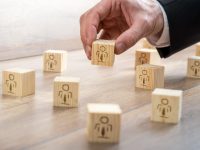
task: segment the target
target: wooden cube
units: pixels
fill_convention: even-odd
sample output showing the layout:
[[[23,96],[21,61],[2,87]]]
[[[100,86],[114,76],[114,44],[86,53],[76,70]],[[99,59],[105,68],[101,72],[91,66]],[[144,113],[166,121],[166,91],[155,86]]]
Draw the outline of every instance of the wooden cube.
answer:
[[[163,66],[159,66],[147,64],[143,64],[145,65],[138,65],[136,68],[136,87],[145,89],[149,89],[160,88],[164,87],[164,68]]]
[[[44,52],[43,57],[43,70],[47,72],[62,72],[66,70],[67,62],[67,52],[63,50],[48,50]]]
[[[181,117],[182,103],[182,98],[183,92],[180,90],[159,89],[158,89],[155,89],[152,94],[152,109],[151,120],[153,121],[167,123],[178,123]]]
[[[70,77],[65,77],[59,76],[54,79],[54,106],[63,107],[78,107],[79,91],[79,86],[80,78]]]
[[[196,56],[200,56],[200,43],[199,41],[196,45]]]
[[[193,57],[189,57],[188,60],[187,72],[187,76],[193,78],[200,78],[200,57],[198,56],[191,56]]]
[[[120,136],[121,115],[121,110],[118,104],[88,104],[87,108],[88,110],[88,119],[87,123],[88,139],[91,142],[110,143],[115,143],[119,142]]]
[[[143,38],[142,41],[142,47],[144,48],[151,49],[155,49],[155,47],[149,43],[147,39],[145,38]]]
[[[2,92],[4,95],[19,96],[25,96],[30,95],[35,93],[35,71],[30,69],[12,68],[14,69],[8,69],[3,71],[2,76],[3,77],[2,84],[3,85]]]
[[[161,61],[159,60],[161,60],[159,55],[156,49],[138,49],[140,50],[136,50],[135,55],[135,68],[137,65],[148,64],[159,65]]]
[[[93,42],[92,47],[92,52],[91,63],[95,65],[109,66],[113,66],[114,61],[115,57],[114,51],[115,47],[115,41],[111,40],[97,40]]]

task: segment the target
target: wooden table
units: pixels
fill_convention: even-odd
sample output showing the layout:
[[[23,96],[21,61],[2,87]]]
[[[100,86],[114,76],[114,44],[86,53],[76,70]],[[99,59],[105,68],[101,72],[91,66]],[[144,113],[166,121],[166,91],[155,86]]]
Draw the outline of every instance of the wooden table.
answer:
[[[134,149],[138,150],[143,149],[167,149],[165,150],[174,149],[200,149],[200,118],[199,120],[200,112],[200,80],[196,79],[190,79],[186,78],[187,57],[194,54],[194,50],[189,50],[185,50],[165,60],[162,60],[162,64],[165,65],[165,88],[180,89],[184,90],[183,111],[182,119],[180,123],[175,125],[156,123],[150,121],[150,101],[151,91],[139,89],[135,89],[135,78],[133,50],[130,50],[117,57],[113,68],[109,68],[105,67],[93,66],[86,58],[83,51],[75,51],[69,52],[68,68],[66,72],[60,75],[74,76],[81,78],[80,89],[80,100],[79,107],[74,109],[66,109],[54,108],[52,105],[52,84],[53,79],[60,74],[56,73],[43,73],[42,68],[42,61],[41,56],[20,59],[0,62],[0,70],[15,67],[32,68],[36,70],[36,94],[34,95],[22,98],[16,98],[5,96],[0,97],[0,150],[13,149],[17,150],[21,149],[44,150],[44,149],[51,150],[59,149],[68,150],[72,149],[77,150],[93,149],[96,150],[108,149],[119,150]],[[119,144],[94,144],[88,143],[86,133],[86,114],[87,116],[86,105],[89,103],[118,103],[121,107],[123,112],[122,119],[121,139]]]

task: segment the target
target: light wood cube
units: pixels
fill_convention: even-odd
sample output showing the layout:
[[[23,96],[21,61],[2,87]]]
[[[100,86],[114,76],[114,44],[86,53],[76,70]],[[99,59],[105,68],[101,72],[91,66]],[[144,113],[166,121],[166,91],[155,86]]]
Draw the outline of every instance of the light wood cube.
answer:
[[[88,119],[87,123],[88,139],[90,142],[109,143],[115,143],[119,142],[120,136],[121,116],[121,110],[118,104],[88,104],[87,108],[88,110]]]
[[[111,40],[97,40],[93,42],[92,47],[92,52],[91,63],[95,65],[109,66],[113,66],[113,65],[115,58],[114,50],[115,48],[115,41]]]
[[[3,77],[2,84],[3,85],[2,92],[4,95],[17,96],[25,96],[30,95],[35,93],[35,71],[30,69],[12,68],[14,69],[8,69],[3,71],[2,76]]]
[[[142,40],[142,47],[144,48],[151,49],[155,49],[155,47],[149,43],[147,39],[145,38],[143,39]]]
[[[143,64],[145,65],[138,65],[136,68],[136,87],[145,89],[149,89],[160,88],[164,87],[164,68],[163,66],[159,66],[147,64]]]
[[[148,64],[158,65],[162,62],[159,60],[161,60],[158,53],[156,49],[145,49],[147,48],[143,49],[136,50],[135,55],[135,68],[137,65]]]
[[[70,77],[65,77],[59,76],[54,79],[54,106],[63,107],[78,107],[79,93],[79,86],[80,78]]]
[[[200,43],[199,41],[196,45],[196,56],[200,56]]]
[[[46,72],[62,72],[66,70],[67,62],[67,52],[63,50],[48,50],[44,52],[43,57],[43,70]]]
[[[180,121],[182,108],[182,98],[183,92],[180,90],[159,89],[158,89],[155,89],[152,94],[152,109],[151,120],[153,121],[167,123],[177,123]]]
[[[187,76],[193,78],[200,78],[200,57],[198,56],[191,56],[193,57],[189,57],[188,60],[187,72]]]

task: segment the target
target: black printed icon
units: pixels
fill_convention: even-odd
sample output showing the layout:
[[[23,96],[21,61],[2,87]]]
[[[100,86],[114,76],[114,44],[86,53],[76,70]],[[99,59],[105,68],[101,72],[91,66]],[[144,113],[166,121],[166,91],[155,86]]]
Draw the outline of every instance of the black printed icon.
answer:
[[[193,65],[191,67],[192,72],[193,70],[194,76],[199,76],[200,66],[200,61],[194,61]]]
[[[147,64],[148,63],[148,59],[147,58],[146,53],[141,53],[140,57],[139,58],[139,62],[142,64]]]
[[[162,100],[161,98],[161,104],[158,104],[157,107],[158,112],[159,110],[160,116],[160,117],[164,118],[168,118],[168,114],[172,111],[172,108],[169,104],[169,100],[167,98],[163,98]]]
[[[56,59],[55,61],[55,56],[53,54],[49,54],[51,55],[48,55],[48,58],[46,62],[47,68],[50,70],[55,70],[57,63]]]
[[[108,53],[106,51],[106,47],[102,45],[101,45],[96,53],[98,62],[106,62],[108,57]]]
[[[112,133],[113,128],[111,124],[109,122],[109,118],[106,116],[101,116],[99,120],[99,123],[96,123],[95,126],[95,130],[97,131],[98,135],[97,137],[100,138],[108,139],[109,138],[109,134]]]
[[[8,75],[9,79],[7,80],[6,81],[6,85],[8,89],[8,93],[14,94],[16,90],[17,84],[16,80],[15,82],[15,78],[14,74],[10,74]]]
[[[61,90],[58,92],[58,96],[61,98],[62,102],[61,103],[65,105],[70,105],[70,104],[72,101],[72,96],[73,98],[72,92],[71,92],[68,84],[63,84],[62,86],[62,90]]]
[[[147,70],[142,70],[140,75],[139,76],[140,84],[141,82],[142,86],[148,86],[150,81],[150,77]]]

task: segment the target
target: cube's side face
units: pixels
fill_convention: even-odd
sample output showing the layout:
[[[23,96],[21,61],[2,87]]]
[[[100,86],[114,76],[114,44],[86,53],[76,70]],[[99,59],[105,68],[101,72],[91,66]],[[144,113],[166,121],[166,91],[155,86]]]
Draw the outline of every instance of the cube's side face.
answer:
[[[136,51],[135,62],[135,66],[145,64],[149,64],[150,62],[150,57],[151,57],[149,52],[146,52]]]
[[[61,72],[62,70],[62,66],[61,68],[62,63],[62,59],[61,55],[63,54],[57,53],[44,53],[43,58],[43,65],[44,71],[51,72]]]
[[[94,113],[89,113],[88,120],[88,138],[90,142],[110,143],[115,143],[119,142],[120,132],[120,114],[112,114]]]
[[[199,60],[197,59],[188,59],[187,74],[188,77],[196,78],[200,78],[200,58]]]
[[[154,95],[153,93],[152,98],[152,111],[151,120],[153,121],[167,123],[178,123],[181,117],[181,111],[182,105],[181,107],[182,101],[182,97],[176,96],[172,96],[158,95]]]
[[[199,43],[197,44],[196,45],[196,56],[200,56],[200,43]]]
[[[60,61],[61,65],[61,72],[65,71],[67,67],[67,53],[63,53],[61,56],[61,63]]]
[[[63,107],[76,107],[78,106],[79,92],[79,83],[62,82],[60,82],[54,81],[54,106]]]
[[[114,52],[114,45],[108,44],[93,43],[92,48],[92,58],[91,63],[95,65],[109,66],[113,66],[114,61],[115,57]]]
[[[142,66],[137,66],[136,69],[136,87],[146,89],[152,89],[153,87],[153,77],[152,79],[153,74],[153,70],[150,68]]]
[[[35,93],[35,71],[29,71],[31,72],[23,73],[22,76],[22,89],[21,94],[22,92],[21,96],[25,96],[30,95]]]
[[[152,78],[152,89],[157,88],[163,88],[164,86],[164,67],[160,67],[153,69]]]
[[[21,74],[12,72],[4,71],[3,70],[3,74],[2,77],[3,75],[2,84],[3,88],[1,89],[3,89],[2,93],[5,95],[16,96],[21,96],[22,87],[22,83]]]

